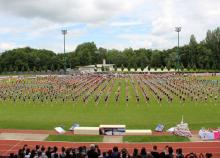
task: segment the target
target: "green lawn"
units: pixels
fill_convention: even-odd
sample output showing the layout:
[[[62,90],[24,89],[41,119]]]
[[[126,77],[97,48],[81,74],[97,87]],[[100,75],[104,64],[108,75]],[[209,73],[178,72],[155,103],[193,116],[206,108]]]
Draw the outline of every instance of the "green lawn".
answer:
[[[188,138],[175,136],[123,136],[123,142],[188,142],[189,140]],[[87,136],[69,135],[49,135],[47,139],[45,140],[50,141],[60,141],[77,142],[102,142],[103,138],[103,136]]]
[[[111,94],[107,103],[105,103],[103,94],[101,95],[99,103],[95,103],[94,100],[95,93],[90,97],[87,104],[83,103],[81,98],[75,101],[68,100],[63,103],[61,100],[43,102],[37,101],[38,102],[16,100],[16,102],[9,100],[4,101],[0,100],[0,128],[19,129],[48,129],[52,130],[57,126],[62,126],[67,130],[74,123],[78,123],[82,126],[98,126],[101,124],[125,124],[128,129],[154,129],[157,124],[160,123],[165,125],[166,129],[175,125],[181,121],[182,116],[184,116],[184,121],[190,124],[189,125],[190,129],[200,129],[201,127],[216,128],[220,126],[220,100],[214,101],[214,99],[210,99],[206,102],[200,101],[190,101],[188,98],[185,103],[181,103],[176,97],[171,104],[165,99],[160,103],[156,100],[153,94],[149,90],[147,91],[150,98],[150,102],[146,102],[139,87],[138,90],[140,98],[140,102],[136,101],[134,89],[129,81],[129,100],[127,103],[125,97],[125,80],[119,79],[115,83]],[[115,102],[115,93],[118,87],[118,82],[121,80],[122,83],[121,88],[121,94],[118,102]],[[137,83],[135,83],[136,87]]]
[[[50,141],[62,141],[77,142],[102,142],[103,138],[103,136],[84,136],[68,135],[49,135],[47,139],[45,140]]]
[[[21,101],[15,103],[11,101],[1,102],[0,105],[0,128],[25,129],[52,129],[57,126],[63,126],[66,130],[74,123],[78,123],[82,126],[97,126],[101,124],[125,124],[129,128],[134,129],[138,128],[143,129],[154,129],[157,124],[160,123],[165,124],[166,128],[173,126],[181,121],[182,115],[184,116],[184,121],[188,122],[191,129],[199,129],[202,127],[218,128],[220,124],[220,105],[218,101],[217,103],[211,102],[206,103],[198,102],[186,102],[184,105],[177,102],[170,104],[164,101],[161,105],[156,102],[145,103],[143,102],[138,103],[132,100],[127,103],[124,101],[114,102],[105,104],[100,102],[98,105],[92,102],[87,104],[68,102],[64,104],[60,101],[51,103],[50,102],[44,103],[29,103]]]
[[[124,136],[123,138],[123,142],[188,142],[189,140],[189,138],[182,137],[176,136]]]
[[[220,80],[220,76],[201,76],[197,77],[198,79],[209,80]]]

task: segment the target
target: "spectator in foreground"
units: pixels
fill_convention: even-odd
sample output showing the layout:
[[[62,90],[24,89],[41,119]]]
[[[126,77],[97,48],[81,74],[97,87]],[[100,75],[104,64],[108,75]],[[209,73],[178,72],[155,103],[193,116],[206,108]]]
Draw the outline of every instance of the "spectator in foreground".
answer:
[[[57,154],[58,149],[55,145],[51,154],[51,158],[58,158],[58,152]]]
[[[41,158],[48,158],[45,152],[45,147],[43,145],[41,148],[42,155]]]
[[[24,157],[24,153],[23,149],[19,149],[18,154],[18,158],[23,158]]]
[[[147,152],[145,147],[144,146],[141,150],[140,154],[141,156],[141,158],[146,158],[147,156]]]
[[[176,149],[176,158],[184,158],[184,156],[182,152],[182,150],[183,149],[180,148]]]
[[[136,148],[134,148],[133,153],[133,158],[138,158],[138,149]]]
[[[173,148],[172,147],[168,147],[168,155],[167,153],[166,158],[174,158],[173,152]]]
[[[64,147],[62,147],[61,150],[61,154],[58,156],[61,158],[66,158],[66,151]]]
[[[93,144],[91,144],[90,148],[87,152],[87,147],[85,146],[81,146],[77,148],[68,148],[62,147],[60,151],[57,150],[59,149],[55,146],[54,145],[53,150],[50,146],[45,153],[45,147],[43,146],[37,146],[32,150],[26,146],[20,149],[19,150],[17,154],[11,153],[9,157],[12,158],[174,158],[173,148],[169,146],[166,146],[166,149],[161,152],[160,154],[158,150],[157,149],[157,145],[153,146],[153,150],[151,152],[147,153],[146,148],[143,147],[139,153],[137,148],[134,148],[133,152],[133,156],[130,156],[127,150],[128,149],[123,148],[120,152],[117,146],[113,147],[113,150],[109,150],[108,152],[103,152],[101,156],[101,151],[98,146],[96,146]],[[212,158],[212,154],[210,153],[202,154],[202,153],[198,156],[194,153],[188,153],[190,154],[186,154],[185,158]],[[184,156],[181,148],[177,149],[176,150],[176,158],[184,158]]]
[[[185,158],[197,158],[197,155],[194,153],[190,153],[186,155]]]
[[[212,158],[212,154],[210,153],[206,153],[206,158]]]
[[[26,144],[24,145],[22,150],[23,150],[24,155],[26,155],[26,151],[28,147],[28,145]]]
[[[46,152],[46,156],[49,158],[51,158],[51,152],[52,154],[51,149],[51,147],[48,147]]]
[[[120,154],[118,149],[119,148],[115,146],[114,148],[113,146],[113,151],[111,157],[114,158],[120,158]]]
[[[153,149],[151,152],[151,156],[152,154],[153,158],[160,158],[160,155],[158,151],[157,150],[157,146],[155,145],[154,144]]]
[[[34,149],[31,151],[30,158],[34,158],[36,153],[36,151]]]
[[[164,151],[160,153],[160,158],[166,158],[166,155]]]
[[[76,155],[77,158],[84,158],[86,156],[86,152],[83,146],[80,146],[78,149],[78,153]],[[94,151],[94,147],[93,145],[93,149]]]
[[[121,151],[121,158],[129,158],[130,157],[128,153],[127,149],[123,148]]]
[[[103,152],[102,154],[102,158],[107,158],[107,152]]]
[[[101,150],[100,150],[98,145],[95,145],[96,152],[98,153],[98,156],[102,155],[101,154]],[[85,146],[85,148],[86,148],[86,147]]]
[[[112,158],[112,150],[108,150],[107,154],[107,158]]]
[[[90,145],[90,150],[87,152],[88,158],[98,158],[98,153],[96,151],[95,145],[93,144]]]
[[[205,157],[202,153],[199,155],[199,158],[212,158],[212,154],[210,153],[206,153]]]
[[[167,153],[168,155],[168,150],[169,146],[167,144],[164,149],[165,156]]]

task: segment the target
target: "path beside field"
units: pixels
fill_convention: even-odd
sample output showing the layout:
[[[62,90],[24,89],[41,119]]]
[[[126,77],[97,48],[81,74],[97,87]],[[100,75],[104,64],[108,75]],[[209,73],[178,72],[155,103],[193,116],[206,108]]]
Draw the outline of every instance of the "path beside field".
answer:
[[[59,133],[58,133],[54,130],[27,130],[11,129],[0,129],[0,133],[18,133],[33,134],[42,134],[55,135],[59,135]],[[167,132],[156,132],[152,131],[152,136],[156,136],[169,135],[173,135]],[[72,135],[75,133],[71,131],[65,131],[67,132],[63,134],[66,135]],[[194,131],[191,131],[193,135],[199,134],[198,133],[198,131],[196,130],[192,130]]]
[[[123,141],[123,136],[104,136],[103,138],[103,142],[106,143],[122,143]]]
[[[38,141],[42,141],[46,140],[46,138],[50,135],[46,134],[33,134],[17,133],[0,133],[0,140],[27,140]]]
[[[10,129],[0,129],[0,140],[39,140],[40,141],[46,140],[46,138],[50,135],[60,135],[59,133],[58,133],[54,130],[28,130]],[[104,136],[103,138],[103,142],[121,143],[123,139],[123,137],[115,136]],[[191,142],[195,142],[202,141],[198,136],[198,131],[191,131],[193,135],[190,139]],[[152,135],[149,136],[166,136],[173,135],[173,134],[166,132],[156,132],[152,131]],[[70,131],[65,131],[67,132],[61,135],[73,135],[74,135],[74,132]],[[32,139],[31,138],[32,136]]]
[[[58,133],[54,130],[27,130],[9,129],[0,129],[0,140],[36,140],[40,141],[46,140],[46,138],[50,135],[60,135],[59,133]],[[109,142],[119,143],[123,142],[123,137],[117,136],[104,136],[103,138],[103,142]],[[191,131],[193,136],[190,138],[188,139],[192,142],[197,142],[202,141],[198,136],[198,131],[194,131],[196,130],[192,131]],[[166,132],[156,132],[152,131],[152,135],[149,136],[166,136],[173,135],[173,134]],[[74,132],[70,131],[65,131],[67,132],[61,135],[73,135],[74,135]]]
[[[22,148],[24,144],[27,144],[31,149],[35,147],[37,145],[44,145],[45,147],[52,146],[57,146],[60,150],[62,146],[67,147],[78,147],[84,145],[89,147],[89,146],[94,143],[84,142],[86,143],[67,142],[43,141],[48,135],[58,135],[58,133],[54,131],[50,130],[22,130],[4,129],[0,129],[0,156],[7,156],[11,153],[17,153],[18,149]],[[172,143],[174,142],[156,143],[122,143],[122,137],[115,137],[113,138],[108,136],[103,139],[105,142],[101,143],[97,143],[102,151],[106,151],[113,148],[113,147],[118,145],[119,149],[126,148],[128,149],[129,153],[132,153],[134,148],[138,148],[139,150],[143,147],[144,147],[148,150],[146,151],[151,151],[153,146],[153,145],[157,145],[160,152],[161,151],[162,151],[165,146],[168,145],[172,146],[174,148],[174,152],[177,148],[182,148],[185,154],[186,153],[194,152],[197,153],[205,153],[210,152],[215,155],[214,156],[214,157],[218,157],[220,158],[220,141],[204,142],[200,141],[200,143],[197,138],[196,141],[198,142],[180,142]],[[152,136],[169,135],[171,135],[169,133],[165,132],[161,133],[153,132]],[[73,135],[73,132],[68,131],[65,135]],[[198,131],[193,131],[194,135],[198,133]],[[16,140],[14,139],[19,139],[20,140]],[[114,140],[113,142],[111,141]]]
[[[57,135],[60,133],[58,133],[54,130],[26,130],[12,129],[0,129],[0,133],[18,133],[33,134],[44,134],[53,135]],[[64,134],[67,135],[71,135],[74,133],[70,131],[68,131]]]

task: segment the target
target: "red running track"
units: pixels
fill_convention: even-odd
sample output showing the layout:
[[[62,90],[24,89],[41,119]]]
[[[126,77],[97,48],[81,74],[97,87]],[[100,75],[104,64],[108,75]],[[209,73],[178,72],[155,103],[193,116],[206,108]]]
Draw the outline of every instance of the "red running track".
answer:
[[[165,146],[168,145],[173,147],[174,151],[178,148],[182,148],[184,153],[186,154],[192,152],[199,154],[200,153],[205,153],[210,152],[212,153],[214,158],[220,158],[220,142],[188,142],[184,143],[180,142],[182,143],[98,143],[99,147],[100,147],[101,151],[106,151],[113,148],[113,147],[118,145],[119,149],[124,148],[128,149],[129,153],[132,153],[133,149],[136,148],[141,149],[139,148],[145,147],[149,153],[149,151],[151,151],[153,145],[157,145],[160,152],[161,151],[162,151]],[[80,143],[62,142],[58,142],[38,141],[26,141],[6,140],[0,140],[0,156],[7,156],[11,153],[17,153],[18,149],[22,148],[24,144],[27,144],[31,149],[35,147],[35,145],[44,145],[45,147],[52,146],[50,147],[56,146],[60,149],[62,146],[67,147],[71,147],[75,148],[81,146],[85,146],[89,147],[91,143]]]

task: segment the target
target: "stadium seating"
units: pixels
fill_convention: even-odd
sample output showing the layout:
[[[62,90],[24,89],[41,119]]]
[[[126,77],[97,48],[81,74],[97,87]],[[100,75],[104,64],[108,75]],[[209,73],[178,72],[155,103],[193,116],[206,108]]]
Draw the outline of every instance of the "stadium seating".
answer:
[[[98,145],[91,144],[90,147],[82,146],[77,147],[79,148],[67,148],[63,147],[59,150],[57,146],[51,147],[47,147],[47,149],[43,146],[36,145],[35,148],[30,149],[28,145],[24,145],[22,149],[19,149],[18,153],[14,154],[15,153],[11,153],[9,157],[12,158],[175,158],[173,157],[180,158],[212,158],[212,154],[210,153],[202,154],[204,153],[183,153],[182,149],[180,148],[176,149],[176,153],[171,146],[165,146],[164,150],[162,152],[158,150],[156,145],[154,145],[152,150],[148,151],[143,146],[140,151],[136,148],[133,149],[133,152],[130,152],[125,148],[120,149],[116,146],[111,149],[107,151],[101,151],[98,146]]]

